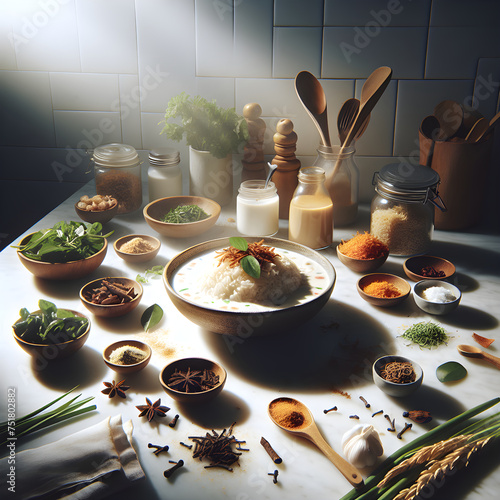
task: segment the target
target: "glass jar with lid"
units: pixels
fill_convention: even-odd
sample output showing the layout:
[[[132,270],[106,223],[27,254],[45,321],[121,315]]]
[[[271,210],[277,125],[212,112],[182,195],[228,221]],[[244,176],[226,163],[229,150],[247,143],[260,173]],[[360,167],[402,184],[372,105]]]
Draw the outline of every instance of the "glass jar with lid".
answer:
[[[182,195],[182,173],[179,166],[180,160],[180,152],[173,148],[165,147],[163,148],[156,148],[150,151],[149,156],[148,178],[149,202],[166,197]]]
[[[333,236],[333,204],[325,185],[325,172],[322,168],[315,166],[300,168],[298,176],[298,185],[290,202],[289,223],[289,240],[309,247],[313,249],[323,249],[331,245]]]
[[[370,233],[379,239],[389,247],[390,254],[405,256],[418,255],[426,252],[430,248],[434,226],[434,206],[444,211],[446,208],[438,193],[439,175],[429,167],[402,162],[384,166],[380,171],[375,173],[373,180],[376,194],[371,203],[371,212]]]
[[[124,214],[132,212],[140,208],[142,203],[142,188],[140,159],[134,147],[125,144],[114,143],[106,145],[100,146],[94,149],[93,156],[95,174],[96,190],[97,194],[104,195],[110,195],[117,199],[118,205],[118,214]]]
[[[243,234],[249,236],[271,236],[277,233],[279,226],[279,199],[276,187],[273,182],[269,182],[265,187],[266,180],[254,180],[242,181],[238,191],[236,210],[237,226],[238,231]]]
[[[354,222],[357,216],[358,208],[359,182],[359,171],[355,161],[355,150],[354,146],[343,148],[340,146],[334,146],[328,147],[321,144],[317,150],[318,155],[313,165],[325,169],[326,180],[325,184],[333,203],[333,218],[335,227],[345,226]]]

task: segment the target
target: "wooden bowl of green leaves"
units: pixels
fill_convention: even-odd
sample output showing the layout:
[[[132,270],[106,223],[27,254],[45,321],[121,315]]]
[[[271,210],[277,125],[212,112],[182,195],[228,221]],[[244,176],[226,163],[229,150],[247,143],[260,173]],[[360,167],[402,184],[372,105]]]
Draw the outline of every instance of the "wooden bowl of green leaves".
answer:
[[[220,204],[210,199],[196,196],[174,196],[156,200],[145,206],[143,211],[144,217],[149,226],[162,235],[175,238],[185,238],[199,235],[207,231],[215,224],[219,217],[221,210]]]
[[[62,222],[57,223],[53,228],[32,233],[23,238],[17,247],[17,254],[23,265],[36,277],[54,280],[64,280],[77,279],[89,274],[99,267],[105,257],[108,245],[106,239],[111,233],[101,235],[102,225],[98,223],[90,224],[82,222]]]
[[[59,309],[51,302],[41,299],[38,304],[40,309],[31,313],[25,308],[21,309],[19,318],[12,327],[14,339],[24,351],[40,360],[49,362],[67,357],[77,351],[85,344],[90,332],[90,321],[86,316],[77,311],[64,309]]]

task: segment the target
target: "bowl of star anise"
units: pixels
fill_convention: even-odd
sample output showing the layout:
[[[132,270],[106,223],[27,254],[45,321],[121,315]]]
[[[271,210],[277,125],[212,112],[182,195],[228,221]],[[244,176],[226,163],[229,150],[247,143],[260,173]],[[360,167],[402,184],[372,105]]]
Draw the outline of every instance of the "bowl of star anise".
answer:
[[[200,403],[208,401],[217,396],[222,390],[226,381],[227,375],[226,371],[222,366],[215,362],[207,359],[191,357],[189,358],[182,358],[171,362],[162,369],[159,376],[160,383],[167,394],[175,400],[184,403]]]

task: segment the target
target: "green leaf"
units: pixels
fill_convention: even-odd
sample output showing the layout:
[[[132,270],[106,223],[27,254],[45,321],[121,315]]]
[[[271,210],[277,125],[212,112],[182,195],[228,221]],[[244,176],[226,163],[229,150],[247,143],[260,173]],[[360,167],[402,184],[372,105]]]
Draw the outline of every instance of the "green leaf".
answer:
[[[439,366],[436,370],[436,376],[440,382],[450,382],[460,380],[464,378],[467,374],[466,368],[459,363],[454,361],[450,361]]]
[[[141,324],[146,332],[147,332],[159,323],[163,316],[163,310],[159,305],[155,304],[145,310],[141,317]]]
[[[47,315],[48,316],[55,316],[57,312],[57,308],[55,304],[49,301],[42,299],[40,299],[38,303],[39,307],[43,314]]]
[[[240,259],[240,264],[243,270],[250,276],[256,279],[260,277],[260,273],[261,271],[259,263],[255,257],[248,255]]]
[[[230,245],[238,250],[244,251],[248,250],[248,244],[246,240],[244,238],[240,237],[230,237],[229,240]]]

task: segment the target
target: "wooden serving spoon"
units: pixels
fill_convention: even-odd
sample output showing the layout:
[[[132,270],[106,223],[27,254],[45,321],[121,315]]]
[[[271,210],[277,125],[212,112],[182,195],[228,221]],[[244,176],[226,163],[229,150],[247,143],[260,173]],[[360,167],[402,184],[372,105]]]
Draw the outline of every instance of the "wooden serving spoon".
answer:
[[[313,74],[307,71],[300,71],[295,78],[295,89],[299,99],[316,126],[320,135],[322,144],[327,147],[331,147],[330,137],[328,128],[327,105],[326,97],[323,89],[320,83]]]
[[[467,134],[465,138],[465,142],[477,142],[483,135],[489,126],[489,122],[483,117],[476,121]]]
[[[460,104],[452,100],[445,100],[436,105],[433,113],[439,121],[441,129],[441,140],[446,140],[452,138],[457,133],[461,126],[464,118],[464,111]]]
[[[480,358],[493,364],[496,368],[500,369],[500,358],[485,352],[478,348],[474,346],[466,345],[462,344],[457,346],[459,353],[465,356],[470,357]]]
[[[360,105],[360,100],[356,98],[352,98],[345,101],[339,112],[337,120],[338,134],[340,142],[340,145],[343,145],[350,129],[358,113]],[[357,141],[362,136],[366,129],[370,120],[370,114],[369,114],[355,136],[353,141]]]
[[[500,112],[499,112],[489,121],[489,125],[477,139],[476,142],[478,142],[484,137],[491,133],[498,122],[498,121],[500,117]]]
[[[423,119],[421,123],[420,130],[423,135],[432,141],[429,149],[427,157],[426,166],[431,166],[436,141],[443,140],[440,139],[441,135],[441,131],[440,124],[437,118],[433,115],[429,115]]]
[[[268,405],[268,412],[271,419],[280,428],[290,433],[307,439],[314,443],[337,468],[354,487],[359,488],[364,484],[362,476],[358,470],[351,464],[335,452],[325,440],[317,427],[311,412],[304,404],[294,399],[282,397],[274,400]],[[297,428],[287,427],[281,424],[279,416],[283,417],[283,411],[292,404],[294,411],[303,415],[304,419],[303,423]]]

